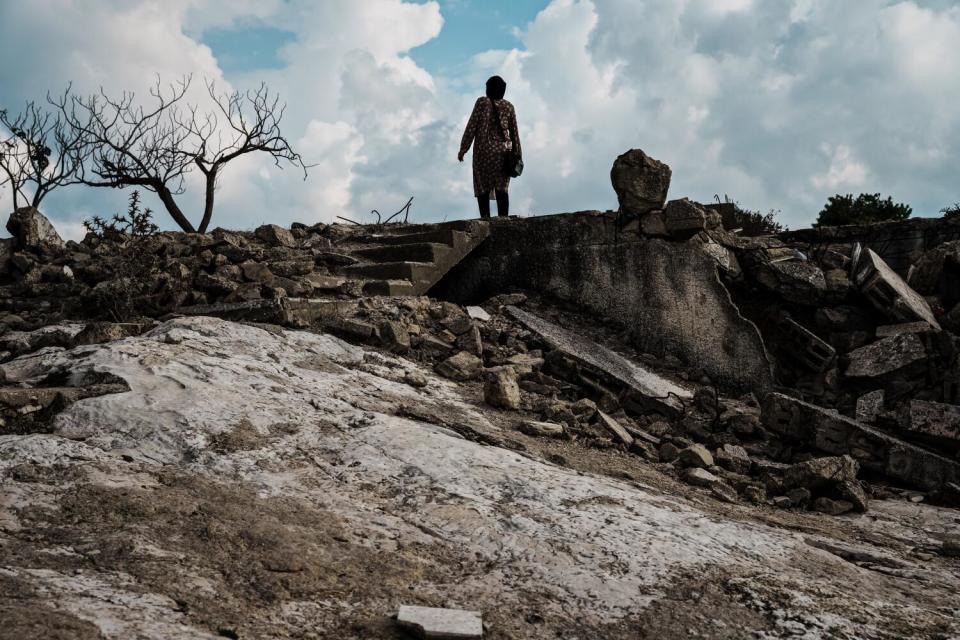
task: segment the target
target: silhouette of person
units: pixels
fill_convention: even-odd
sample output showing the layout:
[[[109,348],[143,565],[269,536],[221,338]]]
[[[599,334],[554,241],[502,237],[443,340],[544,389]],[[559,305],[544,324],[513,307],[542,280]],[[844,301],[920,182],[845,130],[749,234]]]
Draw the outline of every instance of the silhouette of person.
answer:
[[[515,110],[513,105],[504,98],[507,83],[499,76],[493,76],[486,81],[486,96],[477,99],[462,138],[458,159],[461,163],[473,143],[473,187],[478,201],[481,218],[490,218],[490,200],[495,197],[499,217],[509,216],[509,205],[508,190],[510,177],[504,170],[503,164],[504,153],[512,149],[520,158],[521,150]]]

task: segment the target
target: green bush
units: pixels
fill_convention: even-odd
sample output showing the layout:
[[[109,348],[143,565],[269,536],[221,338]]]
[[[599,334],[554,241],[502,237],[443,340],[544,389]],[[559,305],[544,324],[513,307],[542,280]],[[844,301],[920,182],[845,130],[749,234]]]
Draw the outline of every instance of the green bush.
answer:
[[[939,210],[944,219],[951,220],[956,220],[960,221],[960,203],[955,203],[952,205]]]
[[[902,220],[910,217],[912,209],[909,205],[901,203],[894,203],[891,197],[884,199],[878,194],[861,194],[855,198],[852,194],[844,195],[838,194],[829,198],[828,202],[818,216],[815,226],[835,226],[857,224],[865,224],[888,221]]]

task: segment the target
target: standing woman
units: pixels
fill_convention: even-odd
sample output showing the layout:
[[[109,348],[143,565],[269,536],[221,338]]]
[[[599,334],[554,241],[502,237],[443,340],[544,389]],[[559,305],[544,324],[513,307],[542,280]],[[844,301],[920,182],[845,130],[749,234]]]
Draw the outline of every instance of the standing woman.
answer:
[[[510,176],[503,157],[511,152],[516,159],[522,158],[516,117],[514,106],[504,98],[507,83],[499,76],[493,76],[486,81],[486,97],[478,98],[463,135],[458,158],[461,163],[474,140],[473,177],[474,193],[478,200],[481,218],[490,218],[490,200],[495,197],[499,217],[509,216],[509,204],[508,191]]]

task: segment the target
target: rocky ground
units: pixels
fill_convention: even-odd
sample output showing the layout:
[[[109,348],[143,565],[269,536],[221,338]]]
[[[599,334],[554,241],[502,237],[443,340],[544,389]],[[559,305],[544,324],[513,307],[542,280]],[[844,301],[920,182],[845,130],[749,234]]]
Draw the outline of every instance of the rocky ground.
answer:
[[[624,224],[712,255],[731,298],[758,329],[770,354],[774,388],[731,389],[709,379],[696,362],[636,351],[629,330],[537,291],[507,291],[470,307],[412,294],[423,290],[485,237],[467,229],[406,228],[408,239],[382,247],[384,229],[321,225],[206,234],[91,234],[81,243],[63,243],[38,211],[22,210],[11,218],[12,237],[0,245],[0,638],[403,638],[393,617],[402,604],[471,609],[482,612],[486,638],[850,638],[958,638],[960,567],[960,295],[950,279],[960,264],[960,242],[947,242],[926,253],[904,280],[868,247],[745,237],[723,229],[717,213],[684,198]],[[389,274],[416,261],[406,282]],[[381,262],[398,251],[402,264]]]
[[[958,559],[943,554],[946,535],[958,528],[958,512],[901,499],[873,500],[869,513],[836,517],[719,500],[710,490],[675,481],[675,464],[654,462],[618,447],[585,446],[583,439],[528,436],[518,429],[523,413],[486,405],[481,381],[451,381],[407,359],[319,334],[203,318],[168,320],[137,337],[65,349],[50,346],[2,365],[6,381],[20,386],[125,384],[130,390],[77,400],[30,433],[0,437],[2,484],[0,598],[4,621],[0,638],[240,637],[341,638],[399,637],[390,617],[402,603],[481,609],[488,638],[783,637],[951,637],[958,633]]]

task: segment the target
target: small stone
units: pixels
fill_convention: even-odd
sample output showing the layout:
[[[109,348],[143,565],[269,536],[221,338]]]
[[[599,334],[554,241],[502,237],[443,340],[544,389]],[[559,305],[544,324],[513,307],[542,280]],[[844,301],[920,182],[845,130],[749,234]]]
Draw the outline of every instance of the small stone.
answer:
[[[693,444],[680,451],[678,457],[681,464],[687,467],[706,468],[714,465],[714,459],[710,452],[702,444]]]
[[[476,356],[465,351],[462,351],[457,354],[448,358],[436,366],[436,372],[447,378],[457,381],[465,381],[476,379],[480,374],[483,368],[483,362]]]
[[[835,500],[825,497],[819,497],[814,501],[812,506],[813,510],[818,512],[836,516],[849,512],[853,509],[853,505],[849,502],[841,500]]]
[[[410,349],[411,345],[410,335],[404,326],[395,321],[386,320],[381,323],[379,327],[379,333],[381,341],[386,349],[394,353],[405,353]]]
[[[752,466],[752,462],[746,450],[742,446],[726,444],[716,450],[714,458],[718,466],[736,473],[745,474],[749,472]]]
[[[737,492],[730,486],[722,482],[718,482],[710,486],[711,493],[716,497],[721,500],[728,503],[736,503],[739,501]]]
[[[773,498],[773,503],[775,507],[782,509],[788,509],[793,506],[793,502],[789,497],[785,496],[778,496]]]
[[[742,491],[743,497],[748,501],[754,504],[762,504],[766,499],[766,492],[763,487],[756,485],[746,485]]]
[[[853,509],[858,512],[863,513],[868,511],[869,500],[864,490],[858,481],[853,481],[847,480],[838,484],[836,491],[839,497],[845,501],[851,503]]]
[[[397,625],[407,630],[426,640],[481,640],[483,635],[482,615],[479,611],[401,605],[397,617]]]
[[[273,247],[281,246],[291,248],[296,247],[296,240],[288,229],[272,224],[268,224],[260,227],[255,230],[256,237]]]
[[[597,404],[588,398],[583,398],[570,405],[570,410],[580,419],[585,422],[587,422],[591,420],[597,412]]]
[[[562,425],[556,423],[530,420],[527,420],[520,423],[519,430],[527,435],[543,437],[557,437],[563,435],[564,430]]]
[[[253,282],[268,283],[272,281],[274,277],[273,273],[267,265],[262,263],[252,261],[248,261],[241,264],[240,267],[245,278]]]
[[[695,467],[691,467],[684,470],[681,476],[684,482],[696,486],[711,486],[721,481],[714,475],[705,469]]]
[[[404,373],[404,382],[413,387],[418,388],[422,388],[427,387],[428,381],[425,375],[418,371],[409,370]]]
[[[786,496],[791,500],[792,506],[799,507],[803,507],[808,504],[812,497],[811,490],[804,488],[796,488],[787,492]]]
[[[679,449],[673,443],[666,442],[661,445],[658,452],[661,461],[667,463],[673,462],[675,460],[679,457]]]
[[[516,375],[510,367],[503,367],[488,372],[484,388],[484,401],[491,406],[512,410],[519,410],[521,405],[521,398],[520,389],[518,385]]]
[[[482,322],[488,322],[491,318],[490,314],[481,307],[475,306],[469,306],[465,309],[467,314],[471,319],[478,320]]]

